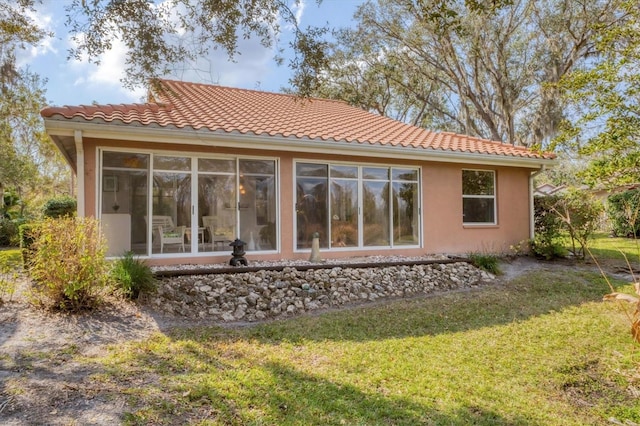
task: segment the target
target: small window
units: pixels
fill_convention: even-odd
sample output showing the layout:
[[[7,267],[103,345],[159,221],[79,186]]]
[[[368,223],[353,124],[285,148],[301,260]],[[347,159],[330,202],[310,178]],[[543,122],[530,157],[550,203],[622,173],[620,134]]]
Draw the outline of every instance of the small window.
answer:
[[[495,171],[471,170],[462,170],[463,200],[463,223],[468,224],[496,224],[495,204]]]

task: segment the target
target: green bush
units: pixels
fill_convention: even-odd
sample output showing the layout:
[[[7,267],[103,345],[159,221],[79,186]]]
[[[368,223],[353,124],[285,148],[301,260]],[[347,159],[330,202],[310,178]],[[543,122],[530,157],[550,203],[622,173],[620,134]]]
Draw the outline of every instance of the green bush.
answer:
[[[531,244],[531,249],[535,256],[549,260],[566,255],[563,245],[562,240],[563,222],[561,217],[553,211],[560,199],[560,196],[546,196],[544,197],[534,197],[535,233],[535,237]]]
[[[156,283],[151,270],[143,261],[135,257],[132,252],[127,252],[123,257],[115,261],[114,267],[111,272],[111,276],[114,280],[116,284],[126,297],[133,299],[137,299],[142,292],[153,292],[156,288]]]
[[[545,259],[546,260],[551,260],[564,257],[567,255],[567,251],[564,246],[562,242],[554,240],[550,241],[546,240],[537,237],[530,241],[530,247],[532,252],[536,257]]]
[[[585,259],[589,241],[598,227],[598,224],[603,208],[602,204],[591,195],[577,190],[572,190],[560,199],[555,208],[555,212],[560,216],[563,222],[563,226],[570,238],[570,246],[569,250],[571,254],[578,258]]]
[[[32,246],[33,244],[33,234],[38,224],[29,223],[27,224],[23,224],[18,227],[21,252],[22,256],[23,265],[24,269],[28,269],[30,260],[32,258],[33,250]]]
[[[63,196],[48,200],[45,204],[43,210],[43,216],[46,218],[58,218],[67,216],[71,217],[75,215],[77,207],[77,203],[75,199],[71,197],[67,196]]]
[[[640,235],[640,189],[636,189],[610,195],[607,199],[606,210],[612,229],[612,235],[619,237],[631,237]]]
[[[18,250],[4,250],[0,252],[0,306],[6,301],[11,300],[16,290],[18,278],[18,271],[20,264],[18,253]]]
[[[531,243],[531,248],[534,254],[548,260],[565,255],[566,251],[564,247],[564,235],[569,236],[569,250],[575,257],[584,259],[588,247],[588,243],[597,228],[603,208],[601,203],[592,196],[579,191],[575,190],[561,196],[554,196],[538,197],[534,198],[535,220],[535,238]]]
[[[477,267],[495,275],[501,274],[501,271],[498,265],[499,261],[498,256],[490,254],[475,253],[471,253],[468,257],[473,265]]]
[[[18,233],[18,227],[17,222],[11,219],[7,218],[0,218],[0,246],[17,246],[19,242]]]
[[[91,218],[62,217],[57,219],[47,218],[30,230],[29,235],[32,239],[28,269],[34,281],[33,301],[43,307],[68,311],[78,311],[97,307],[108,283],[109,264],[105,258],[106,246],[100,230],[99,221]]]

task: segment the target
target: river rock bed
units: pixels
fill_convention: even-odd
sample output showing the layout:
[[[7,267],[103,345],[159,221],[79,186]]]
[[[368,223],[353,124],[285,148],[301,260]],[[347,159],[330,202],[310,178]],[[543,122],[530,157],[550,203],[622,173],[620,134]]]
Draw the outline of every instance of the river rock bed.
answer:
[[[295,266],[288,266],[279,271],[264,270],[224,274],[184,275],[158,278],[158,293],[152,294],[150,302],[155,308],[164,312],[189,318],[218,320],[223,322],[244,321],[255,321],[292,316],[307,312],[350,304],[375,301],[384,298],[400,298],[435,292],[473,287],[494,280],[494,276],[465,262],[376,267],[374,263],[369,267],[349,267],[345,265],[324,269],[297,270]]]

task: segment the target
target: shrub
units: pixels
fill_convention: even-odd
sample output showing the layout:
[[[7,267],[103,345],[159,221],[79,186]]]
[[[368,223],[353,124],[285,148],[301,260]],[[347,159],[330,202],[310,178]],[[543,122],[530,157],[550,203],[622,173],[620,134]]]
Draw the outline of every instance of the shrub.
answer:
[[[19,226],[19,235],[20,245],[24,269],[28,269],[30,260],[33,254],[33,247],[32,249],[34,231],[38,225],[35,224],[23,224]]]
[[[534,197],[535,231],[535,237],[531,244],[531,250],[537,256],[549,260],[564,256],[565,252],[562,242],[562,237],[563,223],[562,219],[554,210],[555,206],[560,200],[560,196],[547,196],[543,197]]]
[[[29,271],[35,283],[33,291],[34,301],[47,308],[75,311],[95,308],[101,301],[101,297],[107,283],[109,266],[105,258],[106,246],[97,220],[90,218],[79,218],[65,217],[57,219],[47,218],[29,231],[32,242],[29,263]]]
[[[565,257],[567,253],[563,243],[559,241],[547,241],[536,236],[536,238],[530,241],[530,247],[532,252],[536,256],[543,259],[548,260]]]
[[[8,218],[4,218],[0,217],[0,246],[15,246],[19,243],[18,232],[18,227],[17,222]]]
[[[606,209],[609,220],[612,227],[612,235],[620,237],[630,237],[640,235],[640,189],[636,189],[610,195],[607,199]]]
[[[67,196],[63,196],[48,200],[45,204],[43,209],[43,213],[44,217],[49,218],[58,218],[67,216],[71,217],[75,215],[77,207],[77,203],[75,199],[71,197]]]
[[[497,275],[501,273],[501,271],[498,265],[499,261],[498,256],[490,254],[475,253],[471,253],[468,257],[473,265],[490,273]]]
[[[127,252],[123,257],[115,261],[114,267],[111,272],[111,276],[124,295],[131,299],[137,299],[142,292],[149,292],[154,291],[156,287],[156,283],[151,270],[143,261],[135,257],[132,252]]]
[[[584,259],[588,248],[588,243],[598,226],[599,219],[603,209],[603,205],[592,196],[583,192],[575,191],[571,191],[560,199],[554,208],[554,210],[561,218],[563,222],[563,227],[569,235],[571,241],[571,245],[569,251],[576,257]]]
[[[17,269],[20,263],[17,257],[11,254],[17,251],[6,251],[0,252],[0,305],[5,301],[5,297],[11,300],[16,290],[16,283],[18,279],[18,274]],[[9,253],[9,255],[4,255],[5,253]]]

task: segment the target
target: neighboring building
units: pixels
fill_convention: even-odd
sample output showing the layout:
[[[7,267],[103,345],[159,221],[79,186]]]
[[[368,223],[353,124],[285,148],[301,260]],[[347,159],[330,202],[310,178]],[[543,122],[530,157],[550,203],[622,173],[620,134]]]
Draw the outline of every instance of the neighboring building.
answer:
[[[568,188],[567,186],[563,184],[556,186],[550,183],[546,183],[536,187],[534,191],[534,196],[540,196],[559,195],[565,193]]]
[[[533,175],[555,162],[554,156],[504,144],[451,133],[435,133],[355,108],[341,102],[209,85],[163,80],[161,92],[152,94],[147,104],[49,107],[41,111],[47,131],[78,176],[78,215],[99,217],[109,242],[109,255],[119,255],[128,250],[148,258],[151,264],[224,262],[230,255],[229,241],[237,237],[247,242],[248,259],[308,258],[313,234],[318,231],[323,258],[386,254],[413,255],[483,251],[497,252],[532,236]]]

